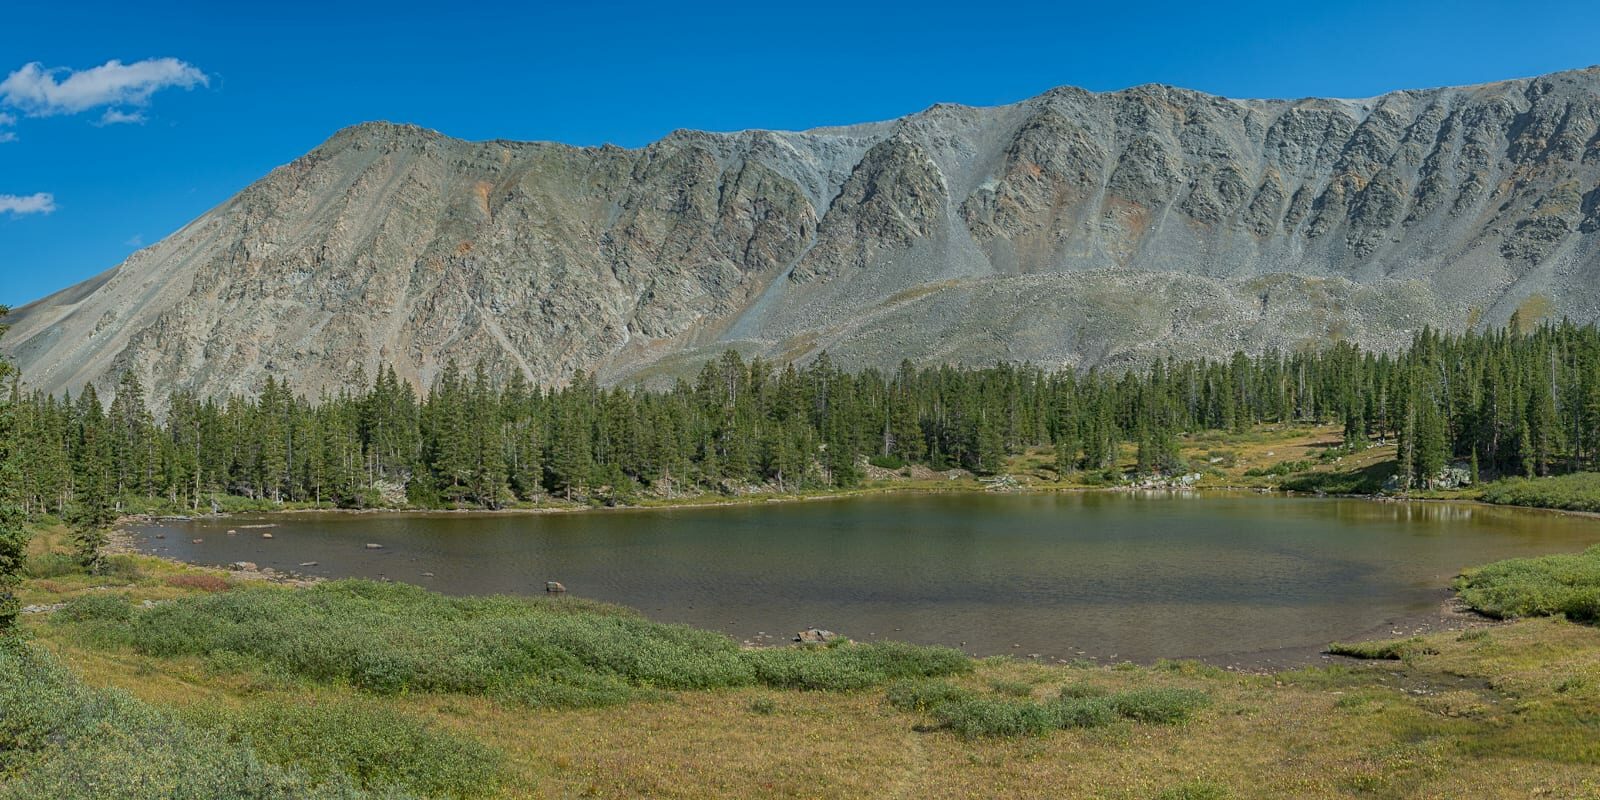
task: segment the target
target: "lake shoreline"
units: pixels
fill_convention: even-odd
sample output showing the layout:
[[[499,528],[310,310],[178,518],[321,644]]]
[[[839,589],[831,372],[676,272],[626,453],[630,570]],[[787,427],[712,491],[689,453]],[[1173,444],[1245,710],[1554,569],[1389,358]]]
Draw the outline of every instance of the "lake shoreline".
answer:
[[[1247,485],[1213,485],[1193,487],[1133,486],[1045,486],[1017,485],[1003,489],[968,484],[948,487],[926,486],[883,486],[802,494],[729,496],[698,495],[680,502],[670,500],[644,504],[544,506],[500,508],[443,508],[395,507],[359,509],[336,507],[303,507],[261,510],[224,511],[211,514],[129,514],[119,518],[117,524],[248,518],[266,518],[311,514],[427,516],[509,516],[603,512],[669,511],[829,501],[874,496],[964,494],[987,495],[1039,495],[1088,493],[1249,494],[1285,497],[1363,500],[1378,503],[1421,503],[1462,505],[1546,512],[1561,515],[1600,519],[1600,513],[1538,506],[1491,503],[1471,497],[1415,497],[1372,494],[1316,493]]]
[[[1192,659],[1239,672],[1266,673],[1318,664],[1337,663],[1343,658],[1326,654],[1327,645],[1333,641],[1362,641],[1478,627],[1496,623],[1461,607],[1450,587],[1450,576],[1440,574],[1434,590],[1437,594],[1433,607],[1426,610],[1414,609],[1382,619],[1375,616],[1344,629],[1323,631],[1329,640],[1258,649],[1242,649],[1219,652],[1186,648],[1178,653],[1146,650],[1132,658],[1120,658],[1116,648],[1106,648],[1090,654],[1070,647],[1076,654],[1052,647],[1048,644],[1007,651],[1002,644],[969,651],[969,655],[980,658],[990,655],[1001,655],[1038,663],[1069,663],[1078,659],[1107,664],[1125,662],[1148,664],[1167,658]],[[1004,492],[981,492],[968,487],[877,487],[865,490],[783,498],[685,504],[674,506],[638,506],[597,509],[578,507],[567,509],[510,509],[499,511],[460,510],[456,511],[397,510],[337,511],[306,509],[199,517],[186,520],[204,525],[218,526],[223,517],[251,516],[267,522],[279,517],[286,523],[312,511],[329,515],[328,524],[335,524],[334,516],[389,515],[397,518],[432,516],[439,519],[480,517],[487,518],[584,510],[642,511],[676,508],[700,509],[713,508],[748,508],[767,502],[794,502],[876,497],[977,494],[1044,496],[1053,494],[1126,495],[1133,493],[1164,496],[1183,495],[1223,497],[1237,497],[1242,487],[1208,487],[1194,490],[1060,487]],[[234,558],[262,560],[249,552],[228,554],[209,559],[197,557],[193,561],[160,552],[169,548],[154,545],[146,531],[144,541],[135,541],[140,531],[122,528],[116,544],[117,549],[168,562],[218,570],[233,577],[296,585],[346,577],[401,581],[432,588],[432,572],[421,573],[430,580],[385,577],[381,571],[373,578],[372,574],[335,567],[332,574],[321,576],[300,574],[294,570],[294,558],[286,564],[273,560],[271,565],[279,568],[235,570],[231,566]],[[608,596],[600,592],[605,601],[632,608],[650,619],[678,623],[705,630],[716,630],[736,640],[757,638],[764,645],[786,642],[788,635],[754,637],[747,635],[756,630],[731,630],[724,627],[720,619],[714,624],[683,617],[682,608],[670,603],[677,611],[656,608],[653,614],[649,609],[650,603]],[[877,633],[866,633],[872,626],[883,632],[889,630],[871,620],[856,620],[846,613],[815,620],[854,638],[864,641],[878,640]],[[507,593],[504,588],[478,590],[457,588],[453,591],[446,588],[444,594],[461,595]],[[1290,492],[1270,492],[1256,488],[1249,491],[1269,498],[1310,497],[1315,495]],[[1408,501],[1427,500],[1432,504],[1444,503],[1494,505],[1468,500],[1408,497]],[[157,526],[186,521],[172,518],[131,518],[127,521],[147,520]],[[1395,498],[1359,496],[1345,499],[1360,499],[1392,502]],[[301,559],[320,559],[327,565],[329,559],[310,552]],[[177,541],[187,548],[187,534],[178,533]],[[538,594],[532,590],[514,589],[513,594]],[[925,636],[916,640],[925,643],[939,643]],[[424,563],[409,569],[435,569]],[[268,527],[239,525],[239,533],[248,534],[245,527]],[[552,574],[544,577],[568,579],[566,575]],[[580,588],[574,596],[591,597]],[[943,644],[954,645],[957,637],[953,636]],[[614,524],[628,526],[632,524],[620,521]],[[886,634],[883,639],[894,639],[893,634]],[[1308,623],[1306,633],[1316,627]],[[355,539],[356,546],[367,540]],[[1323,499],[1337,499],[1324,494]],[[170,528],[165,535],[173,536]]]
[[[1326,645],[1316,646],[1296,646],[1195,656],[1158,656],[1140,659],[1120,659],[1115,657],[1086,654],[1076,659],[1041,659],[1018,653],[968,654],[974,661],[1000,656],[1021,663],[1064,665],[1077,660],[1108,666],[1126,662],[1148,667],[1163,661],[1195,661],[1240,674],[1270,675],[1318,665],[1359,662],[1359,659],[1329,653]],[[1433,611],[1404,616],[1378,624],[1345,638],[1351,641],[1375,641],[1507,625],[1511,621],[1492,618],[1466,606],[1452,588],[1440,589],[1444,596]],[[107,545],[107,552],[155,560],[187,570],[197,570],[241,580],[261,582],[293,589],[302,589],[339,578],[322,577],[253,566],[237,569],[190,561],[141,549],[127,530],[119,528],[113,532]],[[792,646],[790,641],[755,642],[721,631],[715,631],[741,642],[742,646],[758,648]],[[653,618],[642,609],[623,606],[647,619]],[[849,625],[836,625],[850,638]],[[874,637],[871,641],[898,641],[888,637]]]

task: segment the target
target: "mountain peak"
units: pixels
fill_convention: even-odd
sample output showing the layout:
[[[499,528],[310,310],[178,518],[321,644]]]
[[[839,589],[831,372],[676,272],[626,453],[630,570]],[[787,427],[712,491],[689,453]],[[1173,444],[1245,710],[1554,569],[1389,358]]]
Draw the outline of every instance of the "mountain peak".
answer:
[[[1234,100],[1156,83],[1101,93],[1061,86],[1019,103],[989,108],[940,103],[901,119],[788,133],[677,131],[644,149],[459,141],[420,126],[374,121],[342,129],[314,151],[94,280],[17,310],[4,343],[34,386],[55,393],[136,370],[149,386],[248,393],[270,374],[309,394],[388,364],[422,386],[449,360],[554,383],[591,370],[607,381],[667,381],[728,346],[776,359],[803,359],[825,350],[840,364],[891,368],[903,358],[976,364],[1025,360],[1052,367],[1132,366],[1160,356],[1223,356],[1237,349],[1314,347],[1339,339],[1388,350],[1425,325],[1444,330],[1502,322],[1515,312],[1600,318],[1600,78],[1598,67],[1459,88],[1396,92],[1369,99]]]

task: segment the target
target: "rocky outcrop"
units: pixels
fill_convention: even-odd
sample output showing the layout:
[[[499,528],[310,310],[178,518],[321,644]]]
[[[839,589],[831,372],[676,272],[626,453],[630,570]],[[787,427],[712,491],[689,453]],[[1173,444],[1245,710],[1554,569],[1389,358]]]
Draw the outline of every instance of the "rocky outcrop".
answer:
[[[248,392],[270,374],[309,394],[372,374],[385,363],[424,387],[449,359],[556,384],[587,370],[610,382],[671,379],[728,346],[773,358],[806,358],[825,350],[848,366],[891,366],[903,358],[973,363],[1023,359],[1052,367],[1124,366],[1160,355],[1224,355],[1235,349],[1312,346],[1338,338],[1389,349],[1419,328],[1498,324],[1521,308],[1594,321],[1600,306],[1600,68],[1492,84],[1394,93],[1364,100],[1233,100],[1157,85],[1100,94],[1066,88],[996,109],[940,105],[899,120],[802,132],[675,133],[643,149],[453,139],[412,126],[373,123],[347,129],[106,274],[14,312],[4,345],[36,387],[59,393],[93,381],[109,392],[119,372],[133,370],[159,391]]]

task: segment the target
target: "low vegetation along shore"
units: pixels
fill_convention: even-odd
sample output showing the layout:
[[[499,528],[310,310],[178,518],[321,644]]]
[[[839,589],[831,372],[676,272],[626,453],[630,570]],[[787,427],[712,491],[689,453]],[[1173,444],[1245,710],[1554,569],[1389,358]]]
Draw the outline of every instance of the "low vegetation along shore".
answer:
[[[1490,564],[1459,579],[1462,599],[1494,618],[1465,630],[1395,641],[1338,645],[1353,657],[1325,666],[1266,674],[1238,674],[1195,663],[1042,665],[1005,658],[973,660],[951,650],[884,643],[749,650],[715,633],[652,623],[627,610],[571,598],[449,598],[406,586],[346,580],[290,589],[144,556],[112,555],[97,575],[75,568],[65,528],[37,530],[22,587],[24,635],[0,650],[0,797],[714,797],[1078,796],[1136,798],[1593,796],[1600,788],[1600,745],[1592,734],[1600,692],[1600,631],[1592,626],[1600,592],[1600,551]]]
[[[227,403],[174,394],[157,426],[130,375],[107,410],[90,389],[71,403],[15,390],[0,402],[0,622],[21,621],[0,638],[0,798],[988,797],[1215,798],[1339,797],[1424,798],[1600,797],[1600,550],[1491,564],[1459,578],[1459,597],[1486,617],[1470,629],[1382,642],[1330,643],[1336,664],[1268,674],[1239,674],[1196,663],[1046,665],[894,643],[747,649],[716,633],[651,622],[630,611],[571,598],[446,597],[413,587],[353,580],[289,586],[106,549],[106,531],[119,514],[322,508],[529,509],[751,501],[863,491],[1214,487],[1457,498],[1585,511],[1600,510],[1600,420],[1596,372],[1600,330],[1551,326],[1445,338],[1428,332],[1394,358],[1338,347],[1322,353],[1157,365],[1144,375],[1054,374],[1010,366],[847,374],[820,360],[800,370],[725,358],[669,392],[599,388],[586,378],[553,392],[452,371],[422,400],[387,372],[370,388],[309,404],[275,384]]]

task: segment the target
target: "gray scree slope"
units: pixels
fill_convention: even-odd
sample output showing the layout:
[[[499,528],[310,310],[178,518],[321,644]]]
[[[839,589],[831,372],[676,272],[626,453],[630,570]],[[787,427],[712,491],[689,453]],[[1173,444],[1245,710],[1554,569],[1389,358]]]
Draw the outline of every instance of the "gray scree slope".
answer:
[[[560,384],[582,369],[609,383],[672,378],[727,347],[774,358],[803,359],[825,350],[840,364],[890,366],[902,359],[983,364],[1006,358],[1052,367],[1131,366],[1159,355],[1206,356],[1345,341],[1391,349],[1426,324],[1449,330],[1504,322],[1513,312],[1595,321],[1600,304],[1600,67],[1530,79],[1393,94],[1362,100],[1232,100],[1154,84],[1101,95],[1068,87],[995,109],[940,105],[894,121],[798,132],[675,133],[643,149],[455,139],[415,127],[373,122],[348,129],[105,274],[15,311],[4,345],[36,387],[57,393],[134,370],[159,394],[183,386],[208,394],[250,390],[271,374],[312,395],[388,364],[425,386],[447,360],[521,371],[535,381]]]

